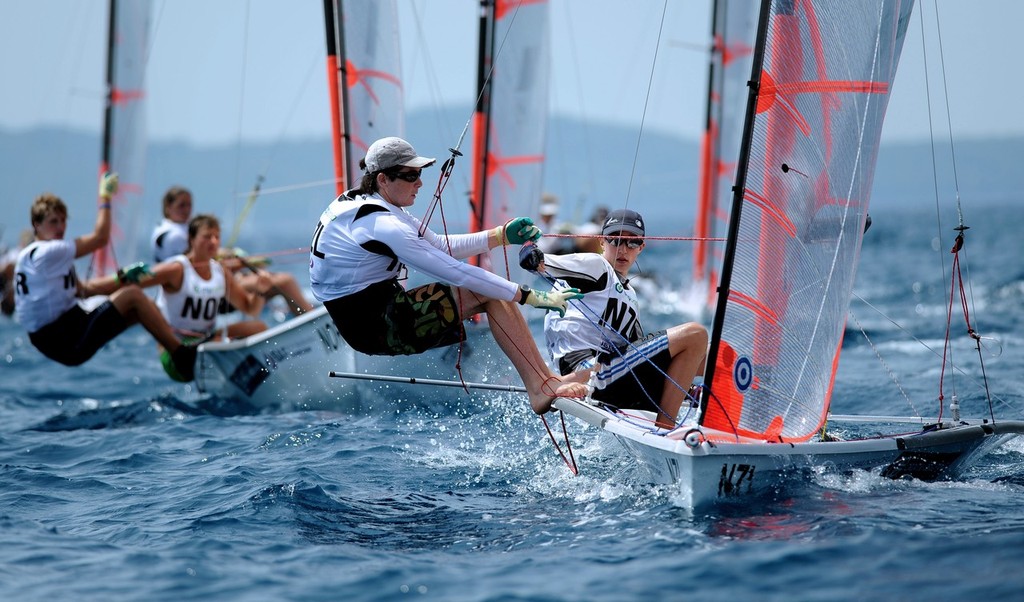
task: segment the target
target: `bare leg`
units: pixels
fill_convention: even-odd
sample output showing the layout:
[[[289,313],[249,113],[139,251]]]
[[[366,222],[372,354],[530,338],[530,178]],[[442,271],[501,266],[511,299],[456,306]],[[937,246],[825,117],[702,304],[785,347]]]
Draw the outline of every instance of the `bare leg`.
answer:
[[[229,339],[244,338],[264,331],[268,328],[265,323],[259,320],[245,320],[247,321],[238,322],[227,326],[227,334]]]
[[[155,304],[138,286],[132,285],[119,289],[108,298],[130,324],[140,323],[167,351],[174,352],[181,344],[172,329]]]
[[[708,336],[706,329],[695,321],[675,326],[667,331],[669,342],[669,350],[672,357],[666,373],[667,377],[660,401],[661,412],[657,418],[656,425],[665,428],[671,428],[678,413],[690,384],[698,372],[703,372],[707,352]]]
[[[299,315],[312,309],[312,305],[306,299],[294,277],[290,274],[283,272],[268,272],[273,287],[268,295],[279,294],[287,303],[293,315]],[[256,291],[258,276],[252,272],[245,274],[236,274],[236,279],[247,291],[252,292]]]
[[[460,301],[461,315],[464,319],[483,311],[487,314],[492,335],[504,353],[512,362],[527,389],[532,409],[538,414],[549,412],[554,397],[584,397],[588,391],[586,385],[579,381],[580,375],[555,376],[543,360],[527,324],[519,310],[513,303],[479,296],[465,289],[455,289],[457,297]]]

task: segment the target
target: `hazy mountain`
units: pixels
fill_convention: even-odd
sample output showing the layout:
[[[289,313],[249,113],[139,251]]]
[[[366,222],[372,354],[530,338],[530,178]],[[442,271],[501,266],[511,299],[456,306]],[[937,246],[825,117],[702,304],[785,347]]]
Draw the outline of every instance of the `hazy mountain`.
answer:
[[[157,223],[161,193],[172,184],[186,185],[195,192],[197,210],[221,215],[226,237],[259,174],[264,176],[263,192],[245,222],[240,243],[263,249],[265,236],[283,245],[303,246],[321,209],[333,198],[331,150],[325,138],[202,148],[174,142],[152,142],[148,148],[146,182],[147,220]],[[620,206],[626,203],[645,213],[661,234],[687,233],[691,223],[697,186],[698,147],[696,142],[656,132],[639,133],[620,126],[589,123],[556,117],[549,123],[546,189],[561,197],[566,218],[584,219],[597,204]],[[73,223],[72,234],[91,228],[100,143],[99,134],[47,129],[15,132],[0,130],[0,160],[5,167],[0,196],[4,243],[14,239],[16,231],[28,225],[28,204],[41,191],[52,191],[63,197],[85,223]],[[1024,154],[1024,138],[958,141],[955,147],[960,194],[966,205],[1013,201],[1024,187],[1024,171],[1016,164]],[[932,151],[928,143],[888,144],[880,152],[871,209],[877,215],[888,207],[934,202],[936,186],[932,176]],[[408,119],[407,136],[421,154],[446,158],[448,147],[454,146],[469,115],[466,111],[453,110],[440,117],[414,114]],[[464,228],[470,140],[467,136],[455,174],[445,193],[446,212],[457,230]],[[953,199],[948,142],[936,149],[942,202]]]

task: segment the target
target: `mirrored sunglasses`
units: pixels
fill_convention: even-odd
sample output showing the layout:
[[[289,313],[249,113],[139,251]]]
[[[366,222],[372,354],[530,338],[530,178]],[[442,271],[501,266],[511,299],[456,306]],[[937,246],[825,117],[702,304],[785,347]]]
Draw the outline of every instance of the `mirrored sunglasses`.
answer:
[[[615,238],[606,238],[605,241],[610,245],[616,247],[624,245],[629,249],[637,249],[641,247],[643,243],[643,240],[638,238],[629,238],[617,237]]]

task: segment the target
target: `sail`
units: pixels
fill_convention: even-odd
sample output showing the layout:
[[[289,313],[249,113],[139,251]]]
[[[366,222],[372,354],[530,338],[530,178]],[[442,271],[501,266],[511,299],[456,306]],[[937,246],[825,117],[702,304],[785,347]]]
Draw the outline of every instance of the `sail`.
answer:
[[[823,425],[828,409],[868,206],[883,119],[913,3],[909,0],[764,0],[751,78],[755,84],[750,95],[727,246],[705,382],[711,394],[703,396],[703,425],[776,442],[809,440]]]
[[[728,229],[728,208],[739,152],[747,98],[747,83],[750,73],[756,29],[758,4],[749,0],[715,0],[712,10],[712,41],[706,117],[701,143],[701,160],[695,236],[693,279],[706,293],[706,305],[713,308],[724,251],[724,242],[709,240],[715,238],[724,239]]]
[[[116,271],[117,267],[140,259],[140,230],[144,205],[143,192],[146,146],[146,133],[144,95],[145,70],[148,57],[151,0],[110,0],[106,74],[107,92],[100,173],[111,171],[119,174],[119,191],[112,200],[112,223],[110,244],[94,253],[94,268],[96,275],[105,275]]]
[[[395,0],[325,0],[325,21],[327,26],[328,72],[334,130],[335,163],[338,194],[357,185],[361,174],[359,164],[370,144],[381,137],[404,136],[404,115],[397,5]]]
[[[536,216],[541,195],[547,118],[550,62],[549,58],[548,4],[546,0],[484,0],[481,24],[478,89],[482,90],[474,117],[473,175],[471,197],[471,232],[497,226],[516,216]]]

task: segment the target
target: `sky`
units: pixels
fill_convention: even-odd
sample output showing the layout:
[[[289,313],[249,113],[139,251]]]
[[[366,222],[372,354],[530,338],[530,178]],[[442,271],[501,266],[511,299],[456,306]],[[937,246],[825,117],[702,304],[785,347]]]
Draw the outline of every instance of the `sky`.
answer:
[[[154,0],[153,31],[147,71],[148,133],[152,141],[182,141],[201,146],[328,136],[322,0]],[[684,0],[552,0],[551,111],[590,123],[609,122],[697,139],[702,122],[710,19],[708,1]],[[883,141],[928,140],[929,128],[923,57],[927,48],[933,119],[943,131],[949,122],[955,139],[1024,134],[1024,121],[1017,112],[1024,85],[1009,64],[1019,53],[1016,30],[1024,19],[1024,3],[1017,0],[924,0],[916,5],[884,128]],[[67,126],[86,131],[101,130],[107,2],[103,0],[4,0],[0,5],[0,129],[22,130],[39,126]],[[474,99],[478,0],[398,0],[407,111],[434,109],[447,105],[469,106]],[[942,53],[940,61],[934,26],[936,5],[940,14]],[[922,44],[920,15],[924,8],[927,43]],[[457,124],[452,133],[454,145],[463,124]],[[949,98],[948,119],[944,101]]]

